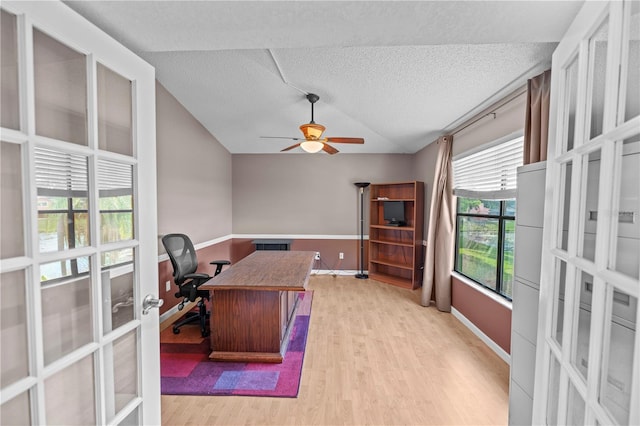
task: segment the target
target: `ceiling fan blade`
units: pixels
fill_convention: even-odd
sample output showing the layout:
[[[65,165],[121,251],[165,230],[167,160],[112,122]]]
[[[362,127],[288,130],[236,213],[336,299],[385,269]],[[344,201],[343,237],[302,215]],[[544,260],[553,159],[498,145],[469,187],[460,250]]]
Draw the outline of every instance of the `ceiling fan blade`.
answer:
[[[300,146],[300,143],[296,143],[298,144],[295,144],[281,150],[281,152],[283,152],[288,151],[297,147]]]
[[[362,138],[339,137],[329,137],[328,136],[327,141],[335,143],[345,143],[360,144],[364,144],[364,139]]]
[[[295,141],[299,140],[301,141],[305,139],[301,138],[295,137],[285,137],[267,136],[260,136],[260,138],[267,138],[282,139],[297,140]]]
[[[339,151],[335,148],[331,146],[324,142],[322,150],[332,155],[338,153]]]

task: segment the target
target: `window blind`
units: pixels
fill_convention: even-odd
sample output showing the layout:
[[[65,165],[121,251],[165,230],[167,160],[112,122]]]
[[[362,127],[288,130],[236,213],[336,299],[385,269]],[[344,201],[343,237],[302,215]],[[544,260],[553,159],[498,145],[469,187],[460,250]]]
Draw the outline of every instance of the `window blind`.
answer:
[[[127,164],[118,163],[113,161],[102,159],[98,161],[98,187],[101,197],[125,195],[131,195],[133,191],[132,166]]]
[[[517,167],[521,166],[523,161],[523,136],[522,136],[453,161],[454,189],[454,195],[470,198],[499,200],[515,198],[517,183]]]
[[[39,196],[40,195],[70,197],[86,197],[88,189],[87,157],[79,155],[61,152],[38,147],[34,149],[35,169],[35,178]]]

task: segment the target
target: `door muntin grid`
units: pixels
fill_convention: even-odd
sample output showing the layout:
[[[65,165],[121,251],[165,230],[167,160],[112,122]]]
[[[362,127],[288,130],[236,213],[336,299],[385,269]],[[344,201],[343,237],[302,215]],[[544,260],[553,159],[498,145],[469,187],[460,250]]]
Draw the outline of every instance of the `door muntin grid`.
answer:
[[[630,22],[637,22],[637,6],[614,1],[605,7],[589,5],[592,21],[580,23],[585,32],[559,48],[554,56],[556,99],[551,129],[556,136],[550,146],[546,189],[559,188],[558,194],[548,199],[546,216],[554,222],[545,221],[545,251],[554,261],[543,263],[541,297],[543,336],[539,341],[539,356],[534,407],[534,421],[612,424],[638,420],[638,412],[629,401],[637,397],[638,387],[630,378],[637,377],[638,362],[636,325],[638,320],[637,301],[640,286],[638,279],[640,248],[637,226],[628,222],[637,210],[639,184],[628,185],[636,159],[640,157],[638,128],[640,117],[625,115],[620,109],[628,109],[631,83],[626,82],[626,73],[618,73],[618,65],[630,73],[638,72],[627,60],[637,61],[634,51],[637,34],[629,31]],[[557,277],[552,286],[543,282],[547,277]],[[575,50],[567,48],[571,42]]]

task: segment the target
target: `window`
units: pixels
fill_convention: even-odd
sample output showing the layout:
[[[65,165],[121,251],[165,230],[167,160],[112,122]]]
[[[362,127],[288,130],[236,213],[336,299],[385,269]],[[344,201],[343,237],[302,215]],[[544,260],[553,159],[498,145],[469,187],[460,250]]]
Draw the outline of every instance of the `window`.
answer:
[[[510,299],[512,294],[515,232],[515,200],[487,200],[459,197],[457,202],[456,237],[456,256],[454,269],[458,272],[488,288]]]
[[[517,166],[522,165],[523,136],[510,136],[484,149],[453,161],[454,183],[454,193],[457,197],[456,222],[456,241],[454,270],[483,286],[511,300],[514,270],[514,254],[516,203],[515,199]]]

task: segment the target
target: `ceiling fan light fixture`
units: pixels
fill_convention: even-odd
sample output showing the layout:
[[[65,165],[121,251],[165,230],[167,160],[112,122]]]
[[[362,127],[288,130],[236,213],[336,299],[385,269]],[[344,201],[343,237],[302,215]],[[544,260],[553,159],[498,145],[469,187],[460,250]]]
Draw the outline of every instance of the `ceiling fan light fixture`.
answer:
[[[305,141],[301,143],[300,142],[300,147],[305,151],[309,153],[316,153],[323,149],[323,144],[324,143],[313,140],[309,141]]]
[[[300,126],[300,129],[304,135],[305,139],[310,140],[319,140],[326,128],[322,125],[314,123],[310,123],[308,124],[304,124]]]

